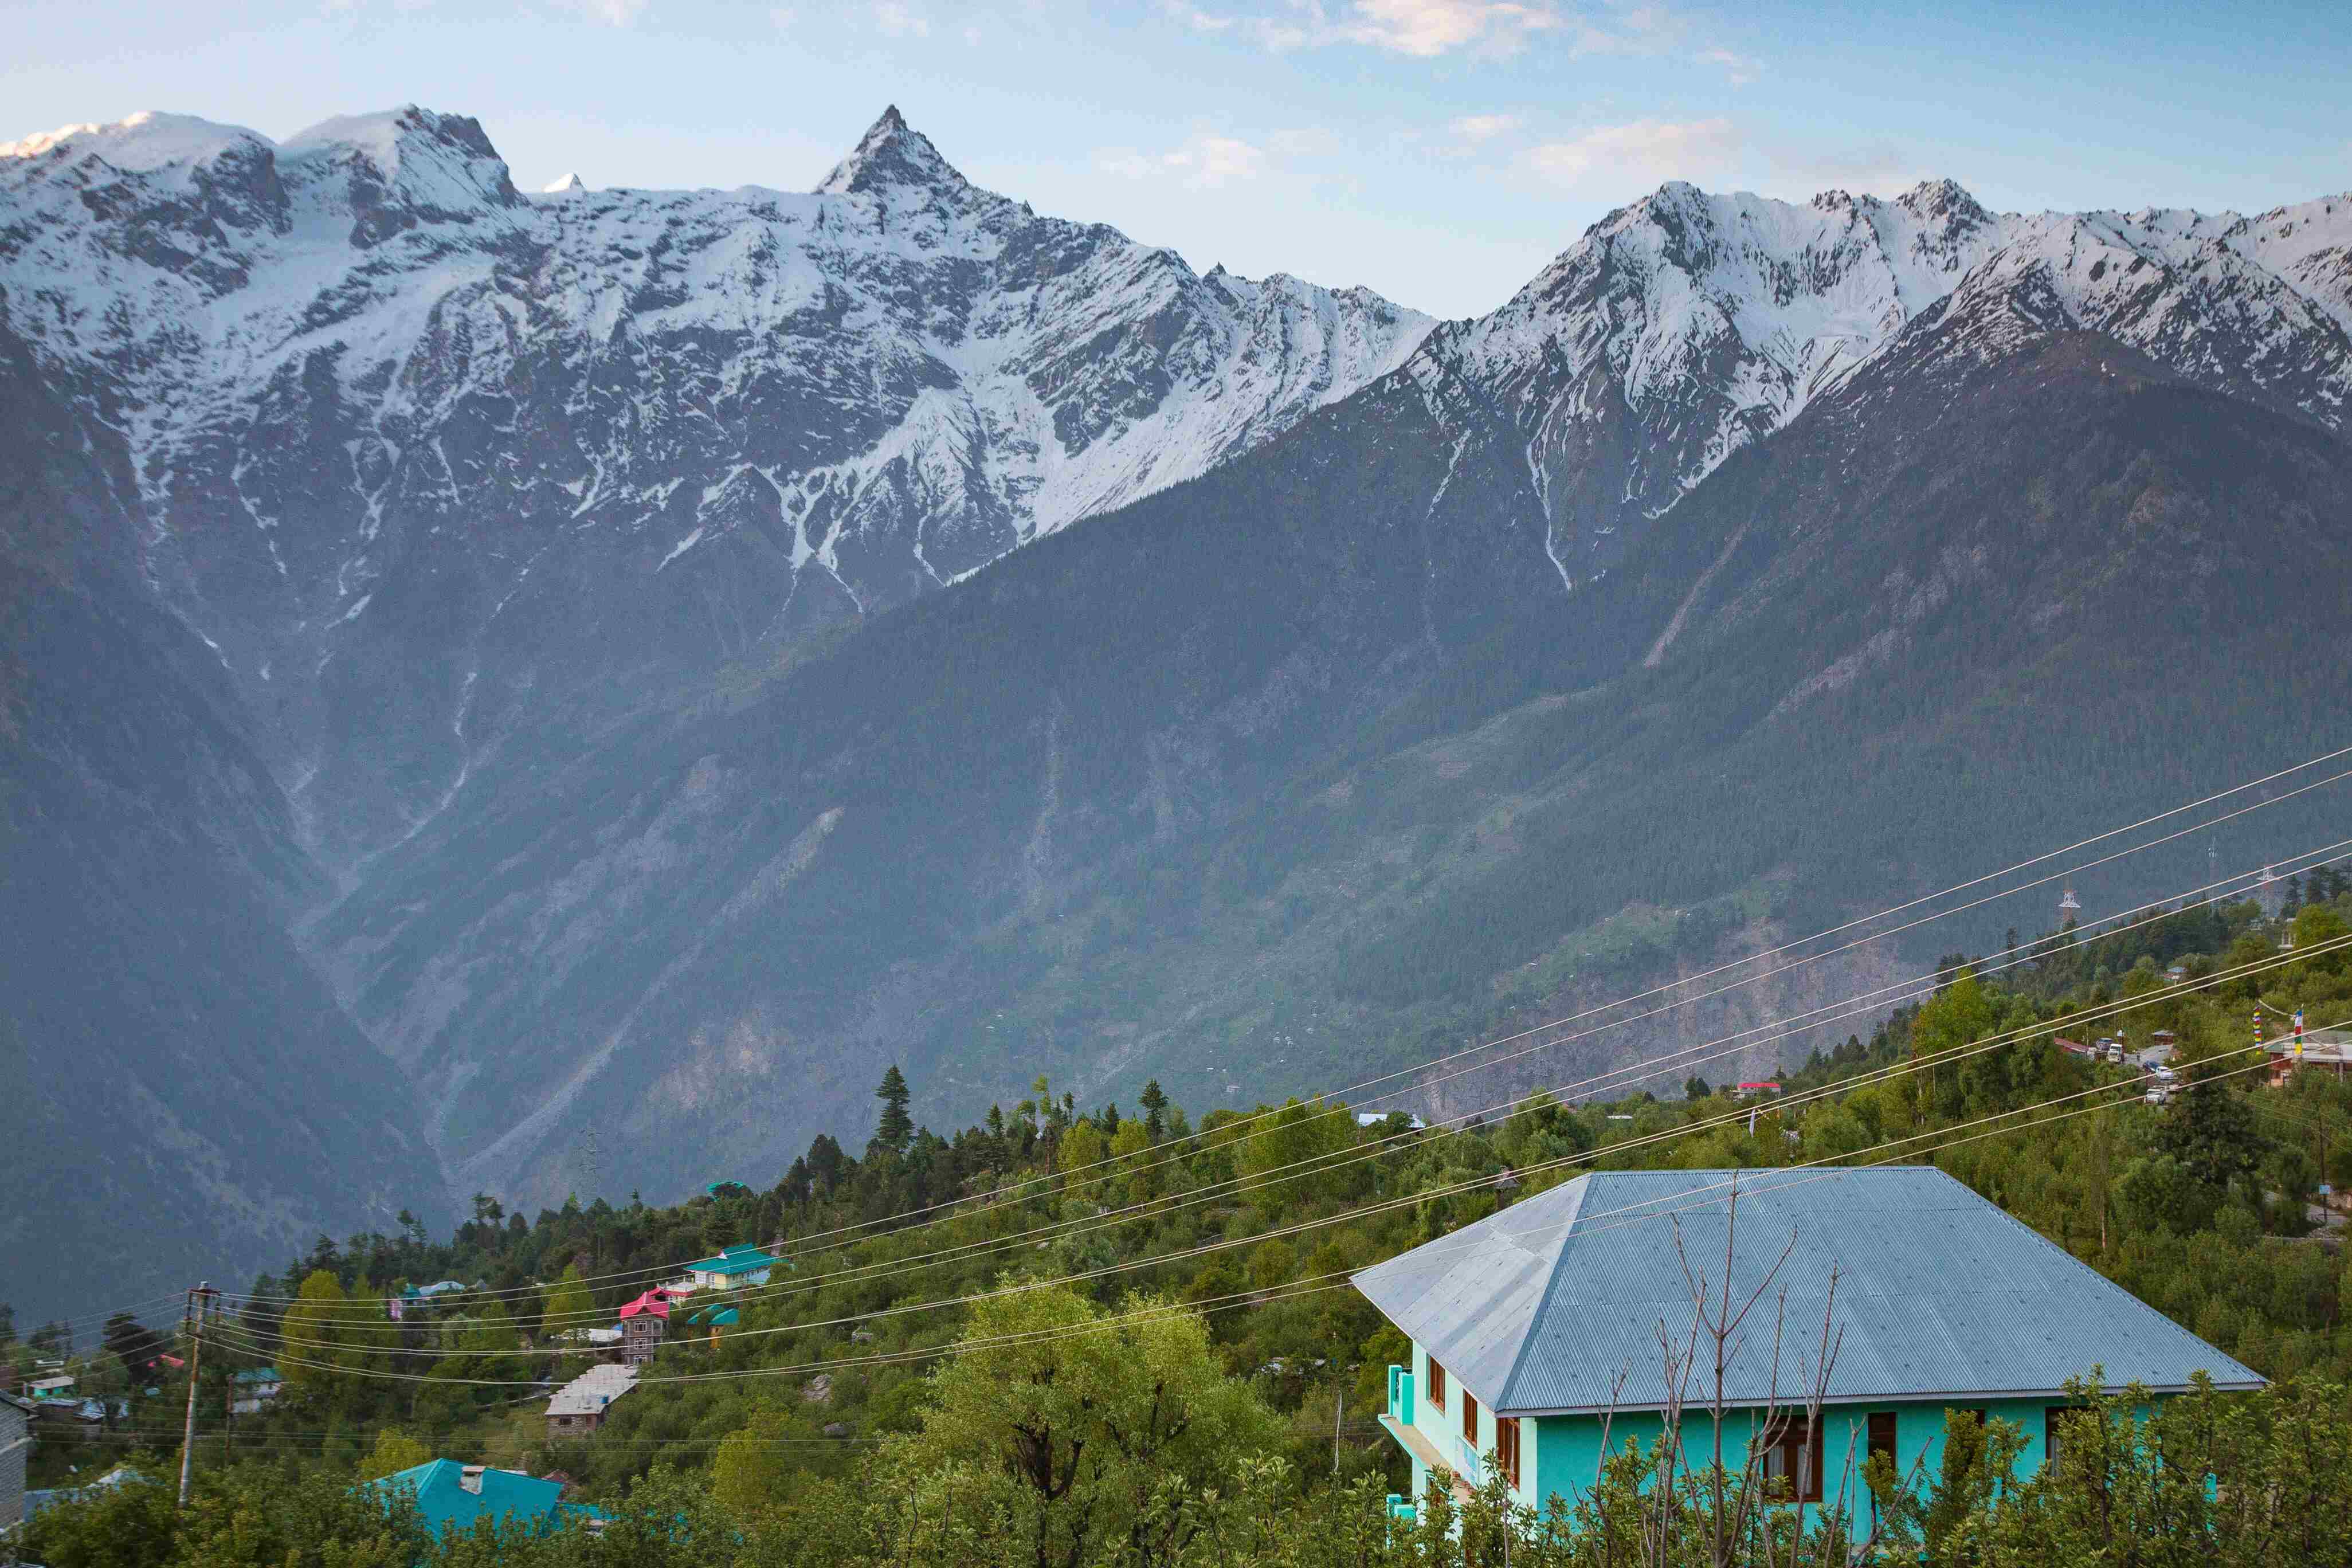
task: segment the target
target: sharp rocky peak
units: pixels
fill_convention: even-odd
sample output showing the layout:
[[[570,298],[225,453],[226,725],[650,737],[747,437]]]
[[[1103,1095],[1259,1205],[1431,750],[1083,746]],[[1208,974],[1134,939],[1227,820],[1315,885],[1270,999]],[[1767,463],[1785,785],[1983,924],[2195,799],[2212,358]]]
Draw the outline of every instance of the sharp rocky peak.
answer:
[[[887,107],[853,150],[815,189],[819,195],[877,194],[895,189],[927,189],[962,194],[974,188],[939,152],[928,138],[909,126],[895,105]]]

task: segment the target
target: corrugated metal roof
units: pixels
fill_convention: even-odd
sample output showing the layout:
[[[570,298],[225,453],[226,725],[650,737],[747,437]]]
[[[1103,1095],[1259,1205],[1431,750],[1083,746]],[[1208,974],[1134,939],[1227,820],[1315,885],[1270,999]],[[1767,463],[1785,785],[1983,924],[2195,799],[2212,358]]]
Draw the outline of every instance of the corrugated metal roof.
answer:
[[[551,1396],[546,1414],[552,1415],[574,1415],[598,1413],[611,1402],[635,1387],[639,1370],[634,1365],[600,1364],[586,1371]]]
[[[1357,1288],[1484,1403],[1502,1414],[1656,1407],[1671,1403],[1660,1335],[1684,1346],[1696,1320],[1690,1280],[1701,1278],[1719,1303],[1728,1240],[1734,1306],[1770,1274],[1773,1287],[1746,1321],[1727,1374],[1727,1401],[1751,1405],[1774,1395],[1774,1323],[1786,1322],[1776,1381],[1780,1399],[1803,1397],[1836,1274],[1832,1331],[1841,1337],[1826,1394],[1832,1401],[2018,1396],[2052,1392],[2097,1364],[2112,1385],[2137,1381],[2160,1391],[2182,1388],[2202,1369],[2221,1387],[2259,1387],[2262,1379],[1932,1166],[1884,1166],[1850,1170],[1593,1172],[1355,1276]],[[1687,1382],[1685,1399],[1712,1392]]]

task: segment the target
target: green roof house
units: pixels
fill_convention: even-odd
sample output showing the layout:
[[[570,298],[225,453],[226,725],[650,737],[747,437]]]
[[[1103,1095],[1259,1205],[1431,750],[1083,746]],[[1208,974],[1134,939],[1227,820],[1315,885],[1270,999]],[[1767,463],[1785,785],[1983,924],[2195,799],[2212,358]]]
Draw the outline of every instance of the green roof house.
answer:
[[[1499,1467],[1516,1500],[1534,1509],[1591,1490],[1608,1448],[1661,1438],[1666,1412],[1679,1408],[1686,1452],[1712,1451],[1712,1439],[1693,1435],[1711,1418],[1712,1352],[1702,1340],[1696,1369],[1670,1367],[1660,1341],[1685,1348],[1701,1319],[1691,1280],[1703,1275],[1718,1303],[1727,1264],[1733,1306],[1769,1279],[1767,1297],[1731,1346],[1725,1402],[1726,1463],[1738,1469],[1759,1444],[1759,1475],[1796,1503],[1862,1496],[1857,1471],[1872,1451],[1890,1451],[1899,1470],[1936,1473],[1949,1409],[2016,1422],[2026,1436],[2021,1477],[2042,1468],[2069,1402],[2065,1384],[2099,1367],[2110,1390],[2137,1382],[2160,1399],[2184,1392],[2201,1370],[2221,1389],[2257,1389],[2263,1380],[1933,1166],[1848,1169],[1593,1172],[1353,1276],[1353,1283],[1412,1342],[1409,1365],[1391,1366],[1384,1427],[1411,1458],[1416,1499],[1434,1474],[1473,1487]],[[1804,1420],[1824,1322],[1837,1340],[1814,1430]],[[1786,1335],[1776,1361],[1774,1323],[1784,1290]]]
[[[764,1284],[780,1259],[762,1249],[747,1244],[730,1247],[719,1255],[688,1264],[689,1283],[696,1289],[731,1289],[745,1284]]]
[[[489,1518],[546,1534],[578,1523],[600,1528],[610,1517],[595,1508],[561,1502],[562,1484],[520,1472],[436,1459],[364,1484],[363,1489],[375,1489],[389,1500],[404,1491],[411,1492],[428,1529],[437,1535],[469,1531],[479,1520]]]

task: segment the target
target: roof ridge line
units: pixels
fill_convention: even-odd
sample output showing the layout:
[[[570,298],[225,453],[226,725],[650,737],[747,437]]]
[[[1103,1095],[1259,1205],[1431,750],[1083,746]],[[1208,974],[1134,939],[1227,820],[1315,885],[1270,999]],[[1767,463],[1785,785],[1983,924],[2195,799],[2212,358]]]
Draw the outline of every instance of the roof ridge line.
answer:
[[[1512,1391],[1518,1378],[1529,1342],[1534,1339],[1537,1326],[1543,1321],[1559,1280],[1561,1258],[1580,1219],[1585,1199],[1591,1194],[1593,1178],[1610,1173],[1589,1171],[1563,1184],[1579,1188],[1570,1203],[1570,1211],[1558,1226],[1558,1237],[1552,1244],[1542,1291],[1522,1331],[1501,1389],[1491,1403],[1497,1412],[1512,1408]]]

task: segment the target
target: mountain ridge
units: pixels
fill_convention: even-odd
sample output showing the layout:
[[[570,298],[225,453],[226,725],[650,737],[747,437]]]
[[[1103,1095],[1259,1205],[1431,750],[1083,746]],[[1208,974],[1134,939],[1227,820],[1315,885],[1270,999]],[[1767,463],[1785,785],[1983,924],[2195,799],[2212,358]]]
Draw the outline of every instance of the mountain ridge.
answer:
[[[343,872],[416,828],[467,776],[471,760],[551,701],[594,725],[940,585],[1037,536],[1258,443],[1402,358],[1427,322],[1367,292],[1194,274],[1178,256],[973,188],[898,116],[886,113],[835,173],[840,193],[585,191],[523,196],[475,121],[413,107],[329,121],[278,144],[237,128],[155,114],[12,143],[0,156],[0,271],[51,374],[130,436],[150,525],[144,569],[176,613],[220,648],[323,856]],[[582,638],[590,621],[647,656],[618,662],[609,637]]]
[[[1363,291],[1241,279],[976,188],[889,110],[814,192],[517,191],[477,123],[409,106],[289,141],[160,118],[17,144],[0,157],[0,287],[25,287],[28,340],[59,398],[127,433],[131,566],[214,653],[232,706],[338,887],[300,928],[346,1010],[415,1085],[428,1141],[468,1185],[548,1202],[587,1181],[572,1135],[597,1126],[672,1187],[709,1161],[758,1163],[861,1116],[884,1058],[962,1114],[1050,1069],[1092,1097],[1154,1073],[1209,1104],[1240,1079],[1307,1089],[1433,1055],[1556,999],[1748,950],[1954,860],[1880,833],[1895,782],[1974,832],[2071,827],[2096,804],[2236,776],[2125,734],[2095,766],[1954,702],[1946,670],[1982,671],[2044,721],[2161,673],[2096,647],[2067,616],[2118,614],[2115,585],[2193,596],[2234,557],[2171,588],[2144,553],[2245,535],[2276,541],[2316,585],[2346,575],[2329,543],[2352,364],[2352,204],[2330,197],[2261,214],[1991,214],[1954,182],[1790,204],[1672,183],[1604,217],[1487,317],[1431,325]],[[1907,761],[1908,743],[1964,760],[1990,739],[2047,777],[2039,816]],[[2018,541],[2047,536],[2079,554],[2092,586],[2074,603],[2002,589],[1998,570],[2053,571]],[[2233,497],[2202,482],[2195,455],[2237,473],[2259,452],[2287,469]],[[2037,695],[2024,673],[2046,643],[2098,673]],[[2242,661],[2313,713],[2307,678],[2234,641]],[[1843,791],[1868,856],[1811,819]],[[2252,710],[2242,675],[2203,660],[2197,678]],[[2017,517],[1960,504],[1993,473]],[[2247,741],[2226,705],[2203,733]]]

